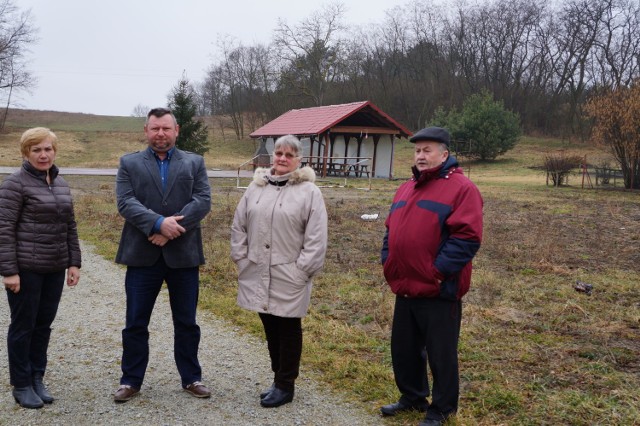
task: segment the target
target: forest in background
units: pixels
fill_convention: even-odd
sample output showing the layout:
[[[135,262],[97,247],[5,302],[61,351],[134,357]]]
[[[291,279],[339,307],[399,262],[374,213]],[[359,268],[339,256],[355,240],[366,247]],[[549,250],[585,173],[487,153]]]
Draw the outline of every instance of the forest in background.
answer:
[[[199,114],[231,117],[237,138],[291,109],[368,100],[411,129],[423,128],[438,109],[458,109],[470,95],[486,90],[507,109],[518,113],[524,133],[585,140],[590,136],[591,122],[583,113],[585,102],[599,91],[631,86],[639,74],[640,44],[640,2],[636,0],[569,0],[565,2],[518,0],[463,1],[447,4],[423,0],[416,0],[388,11],[384,21],[356,28],[344,20],[344,4],[338,3],[326,4],[298,23],[277,22],[270,44],[245,45],[231,38],[222,40],[204,81],[193,83],[199,104]]]

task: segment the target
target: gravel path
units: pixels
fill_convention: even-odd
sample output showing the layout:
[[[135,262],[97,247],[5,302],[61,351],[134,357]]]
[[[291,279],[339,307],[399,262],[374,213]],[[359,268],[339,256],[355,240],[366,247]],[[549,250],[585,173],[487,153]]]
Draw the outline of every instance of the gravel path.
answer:
[[[80,283],[76,288],[65,287],[57,317],[54,323],[49,352],[49,365],[45,380],[57,401],[39,410],[24,409],[14,402],[9,384],[5,339],[0,344],[0,359],[5,360],[0,369],[0,424],[41,425],[89,425],[106,424],[184,425],[189,424],[218,425],[366,425],[384,424],[381,418],[340,402],[339,397],[306,378],[303,370],[296,387],[296,396],[293,403],[274,409],[260,407],[258,394],[272,382],[266,346],[261,340],[245,335],[212,315],[199,311],[198,317],[202,332],[199,356],[203,369],[203,380],[212,391],[212,399],[195,399],[182,390],[173,358],[173,332],[168,301],[164,290],[157,302],[151,322],[151,357],[142,391],[137,397],[124,404],[115,404],[111,398],[120,378],[121,334],[125,312],[124,289],[124,269],[95,254],[91,246],[83,244],[83,265]],[[9,319],[8,304],[5,300],[0,303],[0,329],[5,337]]]

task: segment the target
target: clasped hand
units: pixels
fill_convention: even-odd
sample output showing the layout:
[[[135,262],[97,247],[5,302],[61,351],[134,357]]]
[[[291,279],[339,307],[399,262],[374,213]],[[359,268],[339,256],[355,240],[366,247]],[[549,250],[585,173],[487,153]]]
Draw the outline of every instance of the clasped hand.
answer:
[[[152,234],[148,239],[152,244],[157,245],[161,247],[165,245],[169,240],[172,240],[180,236],[186,232],[185,228],[181,226],[178,222],[185,217],[181,215],[179,216],[172,216],[164,218],[160,226],[160,233]]]

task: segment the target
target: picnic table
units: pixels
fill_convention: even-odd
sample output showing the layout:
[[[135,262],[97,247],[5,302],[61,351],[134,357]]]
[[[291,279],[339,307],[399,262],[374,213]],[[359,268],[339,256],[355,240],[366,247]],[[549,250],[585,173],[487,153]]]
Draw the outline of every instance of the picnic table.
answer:
[[[355,177],[370,176],[370,172],[368,168],[370,158],[360,157],[333,157],[327,158],[326,165],[326,175],[329,176],[350,177],[352,175]],[[307,165],[313,168],[319,175],[323,175],[324,165],[324,157],[314,156],[308,156],[303,158],[302,163],[303,166]]]

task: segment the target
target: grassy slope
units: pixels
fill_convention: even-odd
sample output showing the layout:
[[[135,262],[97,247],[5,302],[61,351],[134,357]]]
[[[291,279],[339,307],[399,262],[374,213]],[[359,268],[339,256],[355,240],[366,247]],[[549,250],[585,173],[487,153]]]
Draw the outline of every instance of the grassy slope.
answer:
[[[640,424],[640,293],[638,289],[640,256],[640,199],[637,192],[580,189],[581,177],[571,177],[571,187],[552,188],[545,185],[545,176],[529,167],[540,165],[545,154],[561,150],[586,156],[590,164],[605,156],[601,149],[527,137],[513,151],[496,162],[484,164],[463,163],[485,198],[485,240],[476,260],[473,287],[466,299],[460,348],[462,387],[459,415],[453,423],[466,425],[527,424]],[[389,336],[393,299],[384,282],[378,262],[380,239],[384,230],[383,221],[364,222],[359,218],[362,213],[379,212],[384,217],[398,182],[376,180],[371,191],[353,189],[364,185],[349,180],[349,188],[323,188],[330,219],[330,240],[325,271],[315,282],[312,309],[304,321],[305,335],[303,375],[314,375],[371,410],[398,397],[390,367]],[[241,191],[234,188],[235,181],[212,180],[214,211],[203,222],[208,263],[203,269],[201,306],[245,328],[248,332],[262,334],[256,316],[235,307],[235,269],[228,256],[229,224]],[[85,166],[96,164],[116,166],[118,155],[134,148],[142,135],[129,129],[131,118],[117,119],[87,116],[52,118],[50,123],[36,114],[21,123],[11,122],[16,128],[46,123],[55,130],[62,129],[59,164]],[[82,238],[96,244],[104,255],[112,257],[118,241],[121,221],[114,209],[113,178],[69,177],[74,190]],[[206,162],[211,167],[232,168],[252,155],[252,142],[225,141],[217,134]],[[9,150],[22,129],[0,136],[0,165],[17,165]],[[408,143],[397,150],[398,172],[407,177],[412,148]],[[576,279],[593,284],[595,293],[589,297],[572,289]],[[390,424],[415,424],[421,416],[411,413],[386,421]]]

